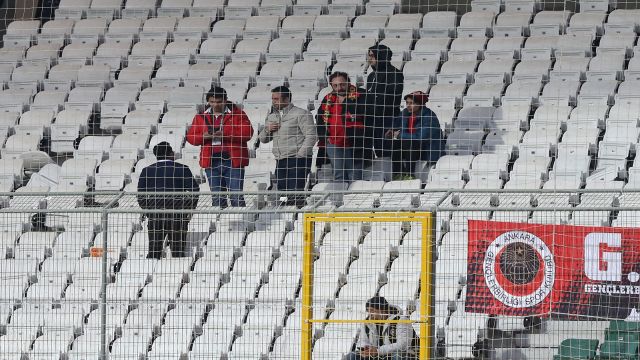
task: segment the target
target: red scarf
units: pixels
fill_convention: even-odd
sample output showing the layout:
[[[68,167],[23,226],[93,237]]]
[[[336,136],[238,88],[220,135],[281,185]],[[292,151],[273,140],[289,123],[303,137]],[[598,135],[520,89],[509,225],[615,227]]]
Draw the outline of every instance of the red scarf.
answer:
[[[408,119],[407,122],[407,129],[406,129],[408,133],[412,134],[416,132],[415,124],[417,117],[415,114],[411,114]]]
[[[333,145],[344,148],[352,146],[346,134],[346,127],[356,126],[360,124],[346,123],[344,117],[342,103],[338,103],[338,96],[332,92],[326,96],[326,100],[321,109],[323,113],[323,119],[327,128],[328,138],[328,142]],[[347,100],[355,100],[359,95],[355,86],[350,85],[347,95]]]

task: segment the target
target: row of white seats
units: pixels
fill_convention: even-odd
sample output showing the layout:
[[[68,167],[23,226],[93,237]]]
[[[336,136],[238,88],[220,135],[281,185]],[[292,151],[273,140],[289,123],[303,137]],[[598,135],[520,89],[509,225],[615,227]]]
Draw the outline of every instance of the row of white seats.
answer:
[[[187,18],[179,20],[170,17],[148,19],[143,25],[141,20],[133,19],[125,19],[117,20],[108,25],[103,18],[82,20],[75,24],[73,20],[54,20],[44,24],[41,33],[42,40],[40,44],[50,43],[65,44],[66,36],[71,36],[81,43],[98,45],[106,34],[108,40],[116,41],[129,39],[133,41],[140,34],[142,40],[159,41],[167,41],[167,35],[178,34],[176,39],[201,42],[192,36],[195,31],[208,34],[210,21],[205,18]],[[533,24],[529,26],[531,14],[521,13],[502,13],[496,24],[507,24],[497,28],[497,35],[516,37],[527,35],[553,35],[563,34],[571,13],[559,11],[543,11],[536,15]],[[297,31],[311,29],[316,29],[318,39],[332,35],[343,38],[349,25],[349,19],[344,16],[323,15],[318,17],[308,16],[285,18],[282,24],[283,34],[288,39],[295,39],[300,37],[286,34],[286,30]],[[269,40],[280,28],[280,18],[271,16],[258,16],[243,20],[222,20],[214,25],[211,36],[240,36],[245,30],[249,38],[266,36]],[[356,18],[352,30],[354,38],[377,40],[379,35],[372,31],[383,29],[405,31],[418,28],[422,15],[418,14],[396,14],[387,22],[386,16],[367,16]],[[462,16],[458,30],[460,38],[484,36],[488,35],[487,31],[479,31],[483,26],[489,30],[494,24],[494,13],[485,11],[467,13]],[[425,14],[425,33],[426,37],[445,38],[450,37],[449,31],[456,28],[456,15],[452,12],[433,12]],[[5,47],[29,47],[33,36],[38,35],[39,25],[37,21],[18,21],[9,25]],[[588,34],[594,37],[601,34],[597,27],[602,28],[607,13],[581,13],[574,15],[570,29],[575,28],[570,34]],[[607,24],[617,25],[624,24],[635,24],[626,17],[617,20],[613,12]],[[386,38],[406,38],[401,34],[392,34]],[[527,33],[517,29],[518,25],[527,27]],[[522,15],[526,16],[524,23],[517,24],[522,21]],[[633,29],[624,35],[633,35]],[[505,20],[501,22],[502,14]],[[163,40],[161,33],[165,33]]]
[[[110,0],[104,4],[97,4],[88,0],[68,0],[62,2],[55,14],[57,19],[63,19],[70,18],[77,19],[100,16],[111,19],[120,17],[129,18],[146,18],[150,16],[190,16],[215,17],[224,15],[225,18],[244,19],[256,14],[284,16],[292,12],[296,14],[318,14],[325,13],[354,16],[363,12],[381,14],[392,14],[398,11],[400,3],[393,0],[376,0],[365,3],[360,0],[348,0],[336,1],[330,4],[328,0],[308,0],[294,3],[290,0],[218,0],[214,1],[204,0],[165,0],[160,4],[154,0],[146,0],[128,1],[121,10],[123,3],[119,0]]]

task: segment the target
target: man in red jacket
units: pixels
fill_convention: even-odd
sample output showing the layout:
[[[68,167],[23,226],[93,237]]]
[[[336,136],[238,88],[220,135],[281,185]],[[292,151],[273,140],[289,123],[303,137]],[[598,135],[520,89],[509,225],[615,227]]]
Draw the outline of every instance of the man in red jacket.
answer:
[[[213,87],[206,95],[208,108],[203,113],[195,116],[187,134],[187,141],[192,145],[201,146],[200,165],[205,170],[211,191],[216,192],[227,190],[233,194],[229,195],[231,206],[245,206],[244,197],[237,192],[243,191],[244,175],[244,168],[249,162],[249,156],[247,142],[252,138],[253,128],[247,116],[240,108],[228,101],[226,91],[220,87]],[[226,196],[212,195],[212,205],[224,208],[228,206]]]

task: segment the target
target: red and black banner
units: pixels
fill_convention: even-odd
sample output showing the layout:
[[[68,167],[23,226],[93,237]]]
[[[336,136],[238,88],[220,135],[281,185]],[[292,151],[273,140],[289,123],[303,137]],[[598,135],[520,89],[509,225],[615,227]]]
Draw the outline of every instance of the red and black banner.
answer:
[[[516,316],[538,315],[569,319],[588,317],[614,318],[640,321],[639,307],[640,299],[640,229],[630,228],[598,227],[515,223],[469,220],[467,286],[465,310],[469,312]]]

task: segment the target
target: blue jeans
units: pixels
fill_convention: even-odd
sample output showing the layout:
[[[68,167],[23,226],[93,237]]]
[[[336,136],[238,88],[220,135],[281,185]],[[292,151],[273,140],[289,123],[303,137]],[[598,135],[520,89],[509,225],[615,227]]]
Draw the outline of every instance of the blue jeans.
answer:
[[[277,191],[303,191],[305,187],[307,176],[310,170],[312,158],[303,158],[291,157],[277,160],[275,173],[277,186]],[[304,195],[298,195],[290,199],[286,203],[293,205],[301,205],[304,201]]]
[[[354,152],[352,148],[345,148],[337,147],[332,144],[327,143],[326,147],[326,151],[331,163],[333,171],[334,180],[338,182],[350,182],[362,179],[363,167],[363,159],[354,159]]]
[[[237,193],[243,191],[244,177],[244,168],[235,168],[231,166],[231,160],[218,157],[213,157],[211,161],[211,168],[204,169],[212,192],[227,191],[233,193],[229,195],[231,206],[236,207],[245,207],[244,197]],[[227,197],[223,195],[212,195],[212,205],[223,208],[227,208]]]

